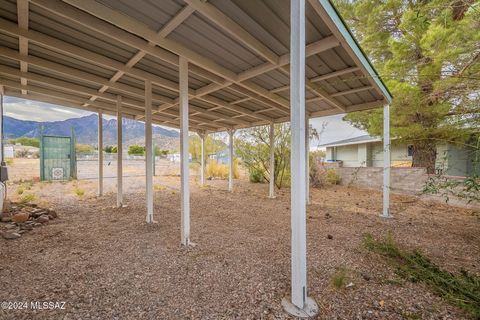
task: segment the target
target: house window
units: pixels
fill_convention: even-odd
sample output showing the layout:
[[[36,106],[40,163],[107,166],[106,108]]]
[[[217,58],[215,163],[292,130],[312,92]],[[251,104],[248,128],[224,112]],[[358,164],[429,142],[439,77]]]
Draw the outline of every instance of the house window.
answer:
[[[413,145],[408,145],[407,148],[407,155],[409,156],[413,156]]]

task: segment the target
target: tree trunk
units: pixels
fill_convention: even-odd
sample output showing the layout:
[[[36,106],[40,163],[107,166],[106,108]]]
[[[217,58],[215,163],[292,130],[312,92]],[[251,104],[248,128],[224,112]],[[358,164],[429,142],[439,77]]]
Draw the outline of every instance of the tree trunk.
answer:
[[[422,140],[424,141],[415,142],[413,146],[413,167],[425,167],[428,174],[435,174],[435,166],[437,153],[436,150],[436,145],[435,141],[431,140]]]

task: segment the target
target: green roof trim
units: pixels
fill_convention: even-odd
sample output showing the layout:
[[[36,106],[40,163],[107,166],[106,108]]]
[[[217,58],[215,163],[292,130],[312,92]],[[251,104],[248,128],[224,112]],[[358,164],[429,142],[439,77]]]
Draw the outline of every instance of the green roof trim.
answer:
[[[392,96],[390,92],[378,73],[375,69],[365,53],[362,49],[343,19],[335,7],[330,0],[319,0],[320,3],[335,24],[345,40],[364,67],[380,89],[388,101],[391,102]]]

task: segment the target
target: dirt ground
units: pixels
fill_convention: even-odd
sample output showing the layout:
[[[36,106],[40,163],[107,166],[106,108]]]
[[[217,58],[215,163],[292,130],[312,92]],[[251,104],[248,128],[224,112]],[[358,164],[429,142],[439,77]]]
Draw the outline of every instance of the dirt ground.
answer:
[[[145,223],[145,195],[141,191],[144,178],[125,178],[125,184],[138,187],[129,188],[124,200],[128,207],[117,209],[115,195],[111,192],[97,198],[95,180],[64,183],[36,183],[24,192],[35,194],[37,204],[55,209],[60,217],[14,240],[0,239],[0,301],[30,302],[35,301],[65,302],[65,310],[0,310],[0,319],[288,319],[279,302],[290,291],[290,191],[282,188],[276,199],[267,199],[268,185],[236,181],[234,193],[227,193],[227,181],[208,181],[208,187],[200,188],[192,180],[191,211],[191,234],[195,247],[187,249],[180,247],[180,199],[177,177],[155,177],[155,218],[159,224],[149,225]],[[393,220],[385,220],[379,217],[381,210],[381,193],[338,186],[323,189],[312,189],[312,203],[308,208],[308,294],[318,302],[320,309],[319,319],[466,319],[465,313],[435,295],[424,284],[407,282],[399,278],[383,258],[364,249],[362,245],[362,234],[369,233],[378,236],[392,235],[403,246],[420,249],[441,267],[453,272],[464,270],[480,275],[480,212],[420,201],[411,197],[394,195],[392,201]],[[332,284],[332,278],[338,268],[347,268],[353,287],[336,289]],[[20,184],[10,185],[9,194],[14,200],[22,197],[16,192]],[[85,190],[83,197],[76,194],[77,189]],[[115,182],[112,178],[109,186],[114,189]]]

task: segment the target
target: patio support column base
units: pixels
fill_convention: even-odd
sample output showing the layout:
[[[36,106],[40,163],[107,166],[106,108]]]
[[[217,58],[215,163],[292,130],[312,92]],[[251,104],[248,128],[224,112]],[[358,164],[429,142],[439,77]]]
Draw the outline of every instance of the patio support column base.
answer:
[[[309,318],[313,318],[317,316],[319,312],[319,308],[317,304],[313,298],[307,297],[305,304],[303,308],[298,307],[292,303],[290,297],[283,298],[281,303],[283,308],[289,315],[300,318],[305,319]]]

